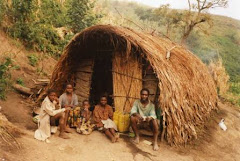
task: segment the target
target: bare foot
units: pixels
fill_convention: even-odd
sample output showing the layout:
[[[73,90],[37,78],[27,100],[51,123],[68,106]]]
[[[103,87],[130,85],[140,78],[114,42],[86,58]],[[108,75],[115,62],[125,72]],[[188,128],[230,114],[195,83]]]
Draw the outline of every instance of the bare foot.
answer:
[[[115,137],[116,142],[117,142],[119,138],[119,134],[117,132],[114,137]]]
[[[66,127],[64,131],[67,133],[72,133],[72,130],[70,128]]]
[[[137,135],[133,141],[136,145],[137,144],[139,143],[139,137]]]
[[[46,143],[50,143],[50,140],[46,139],[45,141]]]
[[[116,138],[114,137],[113,136],[111,140],[113,144],[114,143],[116,142]]]
[[[159,147],[157,143],[154,143],[153,146],[153,150],[155,151],[159,150]]]
[[[66,135],[67,134],[63,132],[59,134],[59,138],[60,137],[64,139],[70,139],[70,137]]]

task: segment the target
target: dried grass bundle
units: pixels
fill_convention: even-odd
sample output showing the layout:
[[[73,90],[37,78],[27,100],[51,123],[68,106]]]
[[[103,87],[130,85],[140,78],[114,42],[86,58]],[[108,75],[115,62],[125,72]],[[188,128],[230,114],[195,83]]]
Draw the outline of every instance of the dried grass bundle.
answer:
[[[229,88],[229,84],[228,82],[230,78],[228,74],[227,74],[222,62],[222,59],[218,59],[218,61],[212,62],[214,61],[210,62],[210,63],[208,67],[211,74],[214,80],[214,82],[217,88],[218,88],[218,92],[221,96],[227,93],[227,92]]]
[[[126,113],[130,112],[132,106],[136,98],[139,98],[139,92],[142,88],[142,70],[141,66],[138,62],[135,57],[132,57],[128,59],[129,60],[124,62],[125,59],[121,56],[122,55],[117,53],[114,55],[113,62],[113,84],[114,104],[117,111]]]

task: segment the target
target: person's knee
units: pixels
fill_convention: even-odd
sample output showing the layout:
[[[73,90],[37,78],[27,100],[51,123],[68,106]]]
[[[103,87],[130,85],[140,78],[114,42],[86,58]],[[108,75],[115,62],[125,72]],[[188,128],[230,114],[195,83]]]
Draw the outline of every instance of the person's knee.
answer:
[[[70,110],[65,110],[64,114],[65,112],[65,115],[68,115],[70,112]]]
[[[137,118],[136,116],[132,116],[130,117],[131,123],[136,123],[138,119]]]

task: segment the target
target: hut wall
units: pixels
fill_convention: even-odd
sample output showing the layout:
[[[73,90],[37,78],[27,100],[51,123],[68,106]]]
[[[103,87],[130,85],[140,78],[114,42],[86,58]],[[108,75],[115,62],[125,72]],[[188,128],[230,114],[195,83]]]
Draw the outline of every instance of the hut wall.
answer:
[[[89,99],[91,86],[92,73],[93,73],[94,60],[92,59],[82,59],[79,61],[79,65],[77,69],[76,70],[76,81],[75,79],[76,84],[75,88],[76,90],[75,92],[78,97],[78,100],[81,105],[84,99]]]
[[[126,57],[122,58],[120,54],[114,54],[113,59],[113,72],[112,70],[113,76],[113,89],[114,105],[116,110],[118,111],[127,113],[130,112],[132,106],[135,100],[135,99],[139,98],[140,94],[139,93],[142,88],[142,70],[141,66],[138,62],[137,58],[131,57],[129,57],[126,62]]]

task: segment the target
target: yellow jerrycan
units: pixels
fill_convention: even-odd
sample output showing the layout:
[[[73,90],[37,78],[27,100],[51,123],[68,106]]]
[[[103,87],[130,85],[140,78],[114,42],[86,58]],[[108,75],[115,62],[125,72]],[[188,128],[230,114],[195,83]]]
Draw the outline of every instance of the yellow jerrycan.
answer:
[[[120,115],[119,111],[115,111],[113,115],[113,120],[117,127],[118,127],[119,117],[119,113]]]
[[[124,131],[129,131],[130,121],[130,115],[128,113],[124,115]]]
[[[119,132],[125,132],[129,130],[130,122],[129,114],[128,113],[124,114],[125,113],[120,113],[119,115],[118,124],[118,128]]]
[[[125,122],[124,118],[125,120],[124,115],[125,114],[121,113],[119,114],[118,125],[118,131],[121,132],[125,132],[125,127],[124,126]]]

